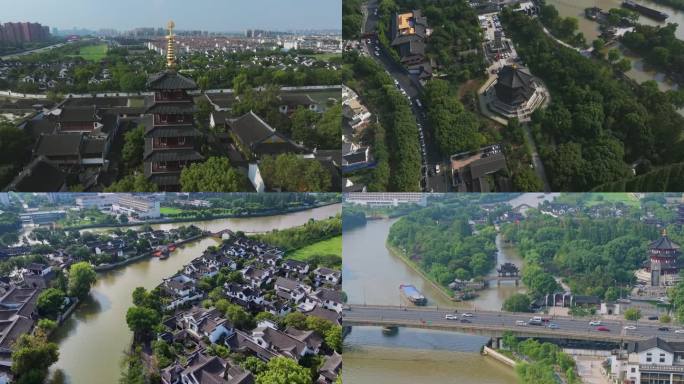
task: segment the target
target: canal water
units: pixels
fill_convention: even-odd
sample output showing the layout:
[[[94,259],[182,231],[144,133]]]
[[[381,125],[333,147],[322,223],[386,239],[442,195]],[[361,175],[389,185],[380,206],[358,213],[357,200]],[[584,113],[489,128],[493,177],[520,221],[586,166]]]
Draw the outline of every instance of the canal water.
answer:
[[[84,383],[117,384],[121,370],[121,362],[124,352],[130,344],[132,335],[126,324],[125,317],[126,311],[132,305],[131,292],[140,285],[150,290],[161,283],[162,279],[173,275],[185,264],[197,257],[209,246],[217,244],[218,239],[206,238],[196,242],[187,244],[171,254],[168,260],[147,259],[134,263],[120,269],[97,275],[98,279],[92,290],[91,299],[81,304],[71,317],[59,328],[54,337],[59,346],[60,356],[59,360],[52,368],[52,384],[79,384]],[[210,221],[160,225],[164,229],[193,224],[204,229],[215,230],[230,229],[234,231],[261,232],[303,225],[310,219],[324,219],[340,212],[341,205],[337,204],[305,211],[268,217],[214,220]]]
[[[515,374],[511,369],[479,354],[480,349],[486,342],[488,338],[457,333],[401,328],[395,336],[384,336],[378,327],[355,327],[345,341],[343,377],[353,383],[363,384],[406,383],[464,383],[511,384],[516,382]],[[388,250],[385,244],[391,225],[399,219],[370,220],[366,226],[344,231],[343,240],[343,287],[350,303],[374,305],[407,305],[399,293],[399,284],[414,284],[427,299],[430,306],[469,308],[499,310],[506,298],[517,292],[525,292],[522,285],[516,287],[512,282],[506,282],[497,287],[495,283],[481,292],[476,300],[455,303],[450,300],[443,293]],[[510,262],[522,267],[522,260],[514,248],[505,245],[499,235],[497,239],[497,264]],[[553,199],[558,194],[524,194],[510,201],[513,206],[525,204],[536,208],[540,202]],[[491,275],[497,275],[494,269]]]
[[[578,30],[583,33],[589,44],[600,35],[599,23],[588,19],[584,15],[584,9],[590,7],[596,6],[606,11],[612,8],[620,8],[623,0],[546,0],[547,4],[555,6],[561,17],[574,17],[578,19]],[[632,61],[632,69],[625,74],[639,83],[650,80],[657,81],[660,91],[665,91],[678,88],[676,84],[668,80],[664,74],[646,66],[642,58],[623,52],[624,55]],[[642,24],[656,26],[663,26],[669,23],[677,23],[678,27],[675,34],[679,39],[684,40],[684,11],[679,11],[669,7],[656,4],[652,2],[644,0],[637,0],[637,2],[666,13],[671,16],[664,22],[660,22],[640,15],[638,22]],[[684,115],[684,108],[679,112]]]
[[[574,17],[578,19],[579,31],[583,33],[589,43],[598,37],[600,33],[598,23],[588,19],[584,15],[584,9],[595,6],[607,11],[612,8],[621,8],[622,0],[546,0],[546,4],[553,5],[557,9],[561,17]],[[664,22],[660,22],[640,15],[638,23],[646,25],[657,26],[663,26],[669,23],[676,23],[679,25],[676,33],[677,38],[684,40],[684,12],[676,10],[670,7],[656,4],[646,0],[635,0],[636,2],[668,14],[669,18]]]
[[[379,327],[355,327],[345,340],[343,374],[344,382],[359,384],[442,384],[447,383],[512,384],[516,383],[516,375],[512,369],[492,359],[483,357],[479,353],[481,347],[488,339],[478,336],[414,329],[402,328],[396,336],[388,337],[383,335]]]

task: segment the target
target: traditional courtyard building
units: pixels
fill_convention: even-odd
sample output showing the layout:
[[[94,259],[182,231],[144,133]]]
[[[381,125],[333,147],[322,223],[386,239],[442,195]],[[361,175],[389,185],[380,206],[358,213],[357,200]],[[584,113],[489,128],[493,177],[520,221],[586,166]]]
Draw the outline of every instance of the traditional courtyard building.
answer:
[[[173,29],[176,25],[171,21],[168,25],[167,70],[149,77],[147,88],[154,92],[154,104],[145,112],[154,116],[152,126],[146,127],[145,136],[144,166],[146,179],[158,185],[160,190],[169,191],[176,191],[180,189],[180,174],[182,169],[194,162],[203,160],[203,156],[197,150],[197,139],[202,134],[195,128],[194,121],[195,106],[192,96],[187,92],[197,88],[195,81],[177,73],[174,50],[174,38]]]

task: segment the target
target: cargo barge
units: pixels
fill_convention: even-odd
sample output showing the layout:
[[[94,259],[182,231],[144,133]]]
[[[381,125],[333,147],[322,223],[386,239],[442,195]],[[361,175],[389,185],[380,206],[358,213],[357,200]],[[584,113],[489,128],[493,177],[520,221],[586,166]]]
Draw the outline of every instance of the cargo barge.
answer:
[[[415,305],[427,305],[427,299],[419,292],[415,286],[411,285],[400,285],[400,290],[403,296],[408,300]]]
[[[659,11],[642,5],[630,0],[622,1],[622,7],[635,11],[645,16],[653,19],[659,21],[664,21],[670,16],[667,14]]]

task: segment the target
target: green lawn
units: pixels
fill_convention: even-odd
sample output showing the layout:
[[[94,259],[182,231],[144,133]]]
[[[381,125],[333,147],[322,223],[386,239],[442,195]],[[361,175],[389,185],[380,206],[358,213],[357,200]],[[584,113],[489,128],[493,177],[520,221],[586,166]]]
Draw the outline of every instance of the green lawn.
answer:
[[[107,53],[108,48],[107,44],[99,44],[97,45],[92,45],[81,48],[78,56],[82,57],[89,61],[99,61],[105,57]]]
[[[616,203],[620,202],[629,206],[639,207],[639,201],[635,195],[631,193],[593,193],[589,194],[590,198],[587,202],[587,206],[592,206],[601,203],[608,202],[612,203]]]
[[[318,242],[299,249],[288,256],[288,258],[303,261],[307,261],[311,256],[316,255],[334,254],[335,255],[342,256],[342,236],[337,236],[330,239]]]
[[[334,58],[341,58],[342,55],[339,53],[320,53],[316,54],[308,55],[303,55],[306,56],[315,58],[318,60],[325,61],[329,61]]]
[[[163,215],[176,214],[181,213],[184,211],[182,209],[170,207],[160,207],[160,213]]]

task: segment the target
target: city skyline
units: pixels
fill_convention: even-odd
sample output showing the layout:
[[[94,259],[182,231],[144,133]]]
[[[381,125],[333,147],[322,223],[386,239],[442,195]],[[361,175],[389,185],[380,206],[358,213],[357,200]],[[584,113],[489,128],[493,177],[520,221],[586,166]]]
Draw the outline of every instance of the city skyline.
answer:
[[[180,30],[204,30],[212,32],[238,32],[247,29],[262,29],[288,31],[301,30],[341,29],[341,0],[318,1],[314,0],[297,0],[285,2],[270,0],[218,2],[214,0],[199,0],[193,3],[193,8],[188,8],[186,3],[179,0],[155,0],[142,4],[129,0],[107,3],[95,3],[85,0],[75,0],[71,2],[71,9],[79,9],[79,12],[64,12],[64,4],[53,0],[27,0],[19,7],[11,7],[8,0],[0,0],[0,4],[4,11],[0,23],[25,21],[41,23],[51,28],[68,29],[72,28],[97,30],[104,29],[115,29],[123,31],[144,27],[164,27],[169,19],[173,19]],[[130,11],[137,8],[137,12]],[[211,12],[204,11],[211,8]]]

